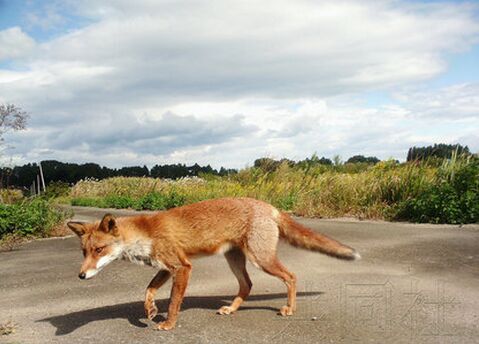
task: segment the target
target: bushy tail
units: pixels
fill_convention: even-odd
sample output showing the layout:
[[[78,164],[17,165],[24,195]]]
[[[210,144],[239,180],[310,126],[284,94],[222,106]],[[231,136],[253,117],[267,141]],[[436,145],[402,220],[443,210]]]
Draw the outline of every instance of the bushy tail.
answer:
[[[315,232],[293,220],[287,213],[281,213],[279,224],[280,236],[282,238],[289,242],[293,246],[319,252],[339,259],[352,260],[360,259],[360,255],[352,248],[341,243],[325,235]]]

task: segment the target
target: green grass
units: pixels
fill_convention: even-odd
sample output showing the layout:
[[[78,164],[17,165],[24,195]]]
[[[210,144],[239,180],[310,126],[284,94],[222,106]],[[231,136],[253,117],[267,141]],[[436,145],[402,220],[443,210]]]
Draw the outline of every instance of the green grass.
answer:
[[[273,170],[264,170],[260,168],[245,168],[235,175],[224,177],[210,176],[172,181],[149,178],[135,178],[117,177],[100,181],[88,180],[80,182],[72,188],[70,197],[72,205],[155,210],[161,210],[212,198],[245,196],[264,200],[283,210],[291,211],[301,216],[330,217],[350,216],[372,219],[405,220],[420,222],[447,223],[470,223],[479,222],[478,203],[478,194],[479,166],[477,158],[454,156],[441,164],[430,162],[399,163],[392,161],[384,161],[375,165],[359,164],[348,164],[336,166],[326,166],[322,165],[294,167],[283,164]]]
[[[8,235],[13,234],[17,236],[48,236],[51,230],[63,222],[67,215],[65,212],[51,205],[50,201],[40,198],[27,199],[11,204],[6,204],[0,203],[0,239]]]
[[[444,223],[450,223],[454,224],[463,223],[475,223],[479,222],[479,160],[472,160],[458,159],[454,154],[452,159],[446,160],[438,170],[436,182],[415,197],[411,198],[399,203],[396,218],[411,220],[417,222]]]
[[[123,209],[130,208],[140,210],[164,210],[183,205],[186,203],[186,196],[171,189],[168,193],[155,192],[157,191],[150,192],[139,198],[133,198],[132,196],[118,195],[108,195],[102,198],[98,197],[93,198],[85,197],[78,197],[71,199],[71,205],[78,206],[84,206],[106,208],[112,208]]]

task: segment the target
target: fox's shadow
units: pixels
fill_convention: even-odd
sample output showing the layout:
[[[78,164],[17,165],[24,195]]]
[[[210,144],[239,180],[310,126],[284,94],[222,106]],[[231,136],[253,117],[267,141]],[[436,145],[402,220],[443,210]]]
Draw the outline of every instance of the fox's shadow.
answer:
[[[120,318],[127,319],[131,325],[138,327],[145,327],[149,326],[139,319],[145,319],[145,315],[143,306],[143,302],[132,302],[108,306],[100,307],[42,319],[38,320],[40,322],[49,322],[57,328],[56,333],[57,336],[66,335],[91,322]],[[225,295],[221,296],[190,296],[185,297],[181,307],[183,311],[190,309],[205,309],[216,310],[222,306],[229,305],[233,297],[232,295]],[[253,295],[248,297],[248,301],[259,301],[286,298],[286,294],[282,293]],[[262,306],[249,306],[247,300],[244,305],[237,311],[256,309],[270,310],[277,313],[277,308]],[[165,312],[168,306],[169,299],[163,299],[156,302],[160,312]],[[298,297],[314,296],[318,296],[322,294],[321,292],[298,292]],[[164,320],[164,316],[158,315],[155,320]]]

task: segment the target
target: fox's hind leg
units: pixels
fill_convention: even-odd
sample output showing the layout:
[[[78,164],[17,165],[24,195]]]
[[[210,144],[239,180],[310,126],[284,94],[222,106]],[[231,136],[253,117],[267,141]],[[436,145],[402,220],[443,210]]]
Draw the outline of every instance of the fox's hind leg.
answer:
[[[277,277],[283,281],[287,287],[287,305],[283,306],[280,310],[280,314],[283,316],[288,316],[293,314],[296,310],[296,279],[295,275],[287,270],[281,263],[276,256],[269,261],[265,262],[257,262],[260,266],[265,272],[269,274]]]
[[[276,255],[276,250],[279,237],[279,230],[276,222],[272,218],[258,216],[253,220],[252,229],[247,239],[247,249],[245,252],[248,258],[253,264],[269,274],[277,277],[283,281],[287,287],[288,300],[287,305],[280,308],[280,314],[284,316],[292,315],[296,309],[296,279],[295,275],[287,270],[278,259]]]
[[[157,291],[163,284],[167,282],[171,275],[170,271],[164,270],[160,270],[151,281],[146,289],[145,302],[144,306],[146,315],[151,321],[158,313],[158,308],[156,307],[155,300],[155,295]]]
[[[239,290],[238,295],[234,299],[230,306],[224,306],[217,310],[217,314],[230,314],[236,311],[249,294],[252,286],[252,283],[247,272],[246,267],[246,258],[243,252],[238,248],[233,248],[225,253],[225,257],[232,271],[236,277],[239,283]]]

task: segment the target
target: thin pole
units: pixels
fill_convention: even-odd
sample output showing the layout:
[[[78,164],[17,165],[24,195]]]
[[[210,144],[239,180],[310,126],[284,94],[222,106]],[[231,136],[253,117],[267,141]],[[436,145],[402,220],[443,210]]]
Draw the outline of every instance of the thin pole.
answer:
[[[41,162],[39,164],[40,175],[42,183],[44,193],[45,191],[46,193],[46,189],[45,182],[43,172]]]
[[[31,194],[34,196],[36,196],[36,190],[35,179],[32,184],[33,193]]]
[[[40,178],[39,174],[38,176],[37,174],[37,186],[38,184],[37,191],[37,195],[40,195],[41,191]]]

